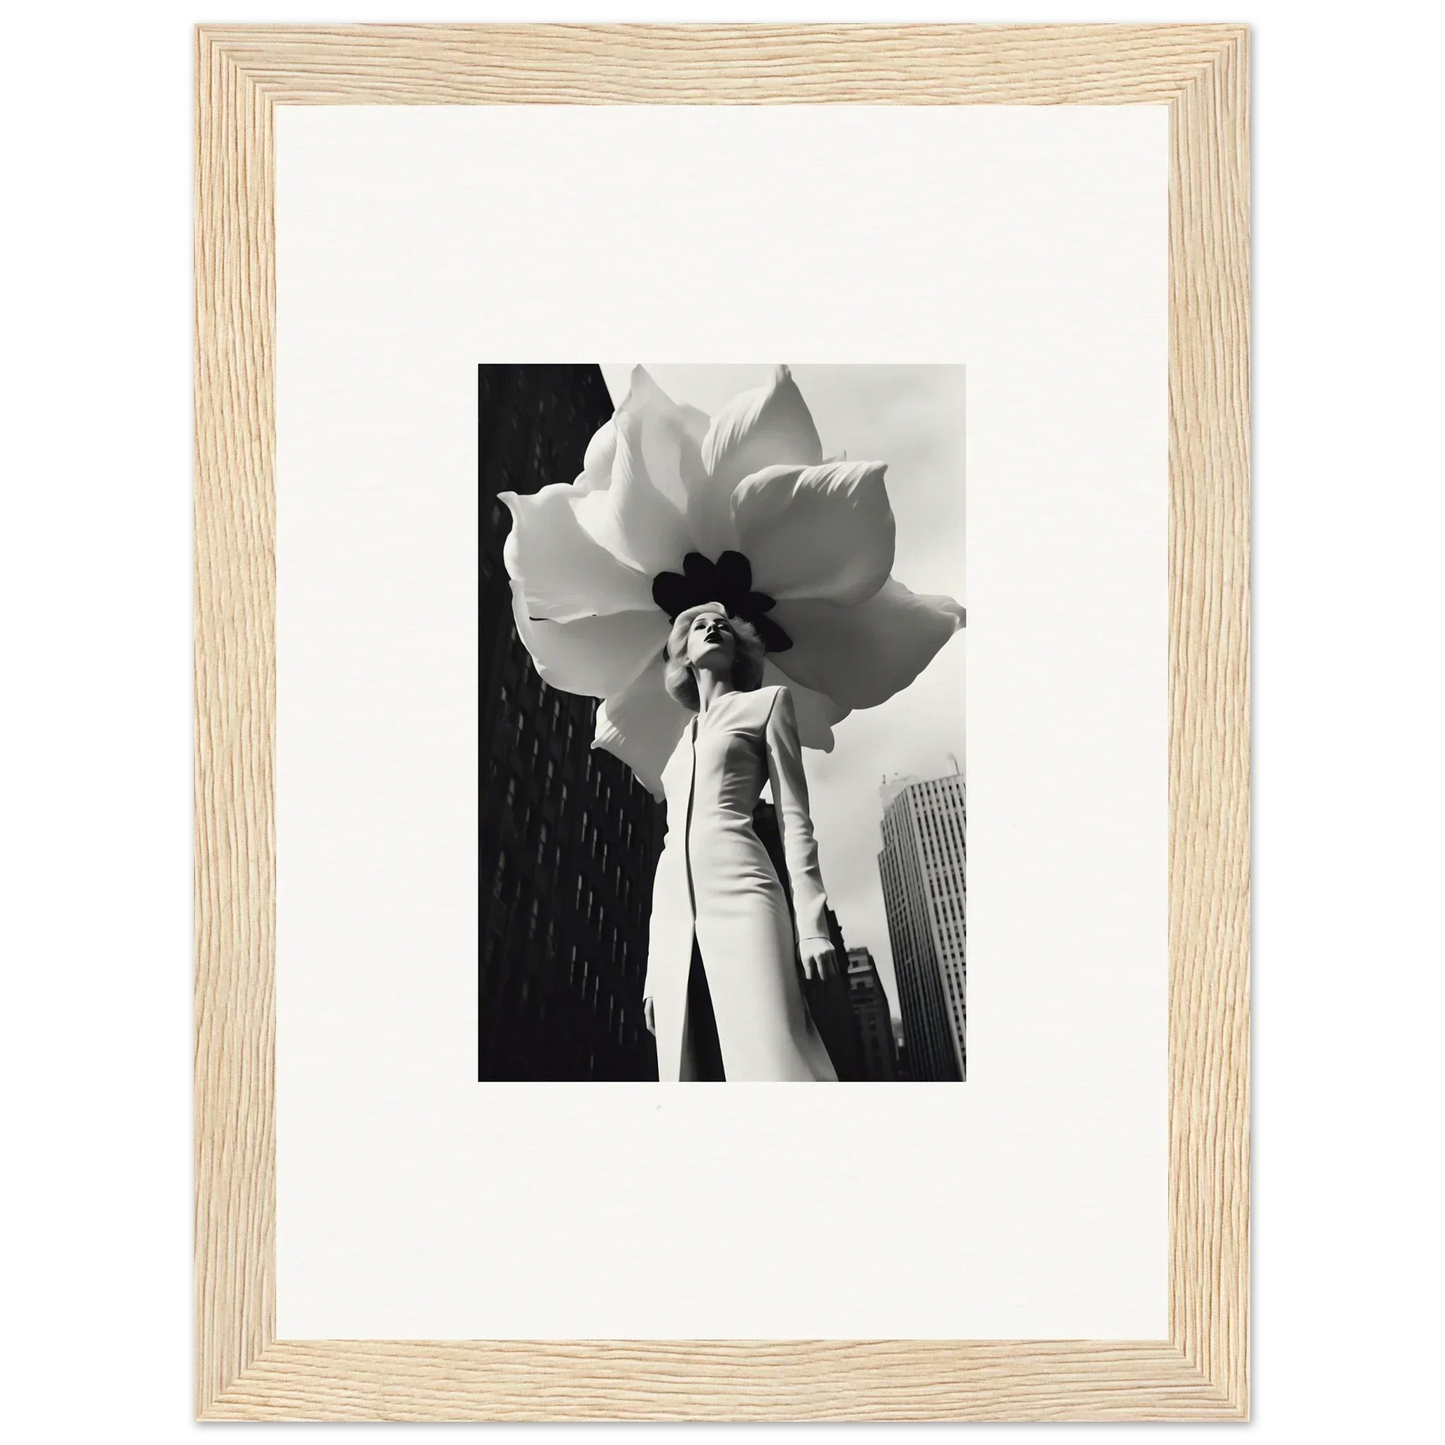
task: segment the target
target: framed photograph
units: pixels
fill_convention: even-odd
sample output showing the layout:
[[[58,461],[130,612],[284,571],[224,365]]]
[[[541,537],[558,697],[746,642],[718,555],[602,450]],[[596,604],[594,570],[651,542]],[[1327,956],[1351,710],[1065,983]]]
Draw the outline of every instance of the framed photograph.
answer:
[[[485,365],[479,370],[480,729],[478,1076],[481,1081],[960,1082],[966,1078],[966,799],[962,607],[949,592],[913,591],[899,573],[963,593],[965,368],[958,366],[541,365]],[[718,696],[689,670],[690,630],[712,628],[725,666]]]
[[[196,34],[196,1400],[199,1419],[1240,1420],[1248,1417],[1249,607],[1248,480],[1248,33],[1242,26],[526,26],[198,27]]]

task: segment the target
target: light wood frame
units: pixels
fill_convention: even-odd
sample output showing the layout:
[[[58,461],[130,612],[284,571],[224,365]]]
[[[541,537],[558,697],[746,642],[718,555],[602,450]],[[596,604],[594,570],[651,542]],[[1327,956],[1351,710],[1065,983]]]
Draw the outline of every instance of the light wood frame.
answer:
[[[196,1400],[200,1419],[1240,1419],[1248,1418],[1249,552],[1248,551],[1248,30],[1241,26],[199,27],[196,32]],[[1166,104],[1170,111],[1170,1285],[1168,1339],[1149,1341],[278,1341],[275,1334],[274,974],[275,428],[274,110],[280,104],[634,103]]]

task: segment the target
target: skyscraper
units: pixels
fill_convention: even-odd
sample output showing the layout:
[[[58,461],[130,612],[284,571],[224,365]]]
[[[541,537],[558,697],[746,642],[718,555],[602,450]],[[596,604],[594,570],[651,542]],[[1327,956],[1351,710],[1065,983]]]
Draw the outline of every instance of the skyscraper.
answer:
[[[656,1079],[656,1051],[641,1011],[653,877],[664,830],[664,810],[618,759],[592,747],[596,702],[543,685],[515,629],[502,548],[512,520],[497,492],[532,493],[549,484],[576,480],[588,440],[613,412],[601,371],[593,365],[480,366],[479,370],[480,830],[478,1021],[478,1075],[481,1080]]]
[[[877,1081],[891,1081],[900,1078],[894,1028],[887,997],[870,950],[866,946],[847,949],[847,976],[850,1003],[857,1022],[862,1050],[865,1078]]]
[[[911,1075],[915,1080],[958,1080],[966,1078],[966,924],[966,792],[964,778],[956,773],[932,779],[894,779],[881,788],[883,848],[878,857]]]

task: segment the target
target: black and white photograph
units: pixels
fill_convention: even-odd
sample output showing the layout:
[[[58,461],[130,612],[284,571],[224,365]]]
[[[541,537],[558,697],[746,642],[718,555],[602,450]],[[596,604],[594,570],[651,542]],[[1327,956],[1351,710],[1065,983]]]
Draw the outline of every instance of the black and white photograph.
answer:
[[[966,1081],[965,370],[957,365],[482,364],[478,374],[480,787],[478,1074],[479,1081]]]

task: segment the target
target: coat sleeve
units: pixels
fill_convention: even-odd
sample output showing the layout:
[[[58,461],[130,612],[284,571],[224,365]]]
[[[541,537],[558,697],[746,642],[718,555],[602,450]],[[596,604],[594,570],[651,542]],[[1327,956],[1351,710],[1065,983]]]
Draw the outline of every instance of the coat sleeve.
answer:
[[[765,724],[765,741],[769,773],[792,894],[799,942],[810,937],[831,941],[826,915],[827,900],[820,874],[795,710],[790,690],[783,685],[777,689]]]

